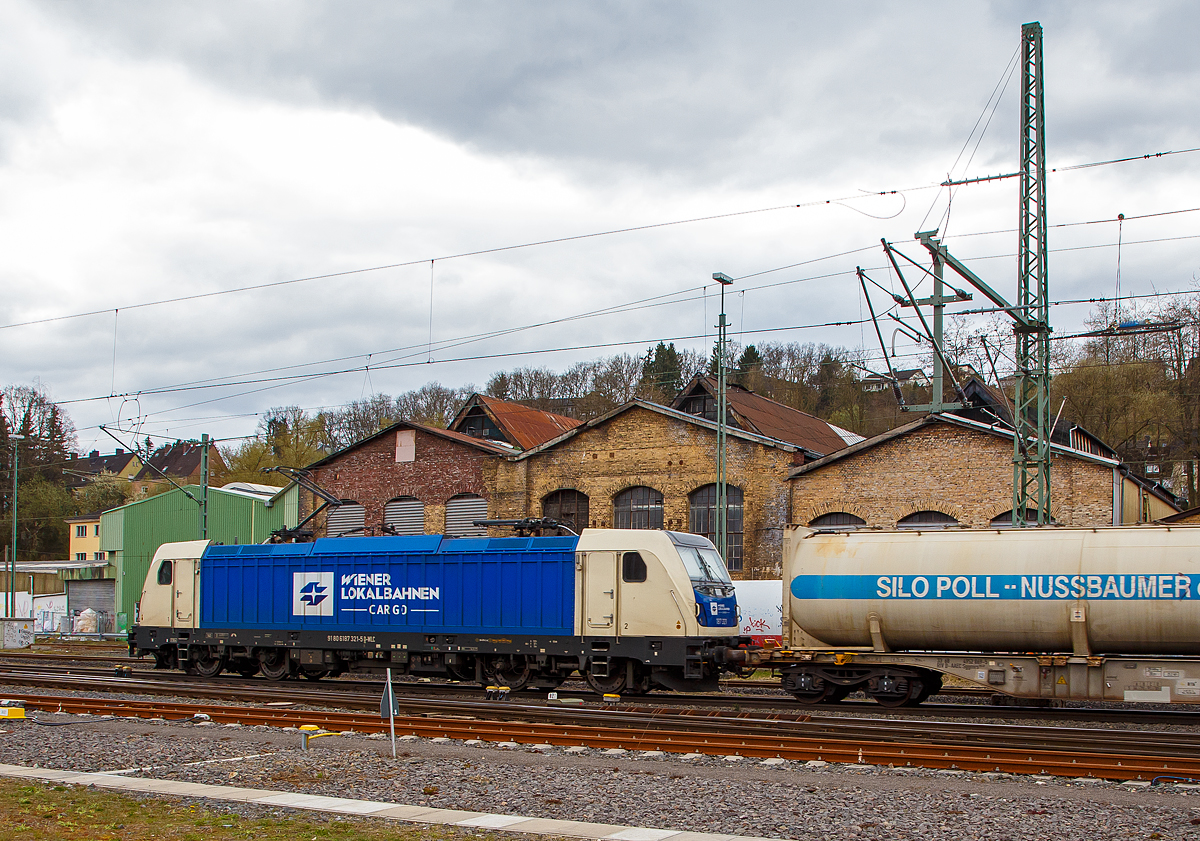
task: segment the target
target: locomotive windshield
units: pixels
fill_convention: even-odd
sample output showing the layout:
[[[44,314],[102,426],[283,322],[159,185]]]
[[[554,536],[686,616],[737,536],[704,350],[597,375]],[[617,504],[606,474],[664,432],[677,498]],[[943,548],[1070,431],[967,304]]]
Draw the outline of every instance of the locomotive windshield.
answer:
[[[678,546],[677,548],[692,581],[697,582],[732,583],[724,563],[715,549],[696,546]]]

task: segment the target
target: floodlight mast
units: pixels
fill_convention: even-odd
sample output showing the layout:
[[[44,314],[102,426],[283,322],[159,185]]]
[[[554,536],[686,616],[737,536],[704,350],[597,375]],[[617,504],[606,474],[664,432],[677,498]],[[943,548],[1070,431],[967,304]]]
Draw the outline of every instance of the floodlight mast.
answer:
[[[717,477],[715,545],[723,560],[728,566],[728,514],[726,441],[727,437],[727,382],[726,362],[727,322],[725,308],[725,288],[733,283],[733,279],[721,272],[714,272],[711,278],[720,285],[721,295],[721,311],[719,315],[717,348],[718,374],[717,425]]]

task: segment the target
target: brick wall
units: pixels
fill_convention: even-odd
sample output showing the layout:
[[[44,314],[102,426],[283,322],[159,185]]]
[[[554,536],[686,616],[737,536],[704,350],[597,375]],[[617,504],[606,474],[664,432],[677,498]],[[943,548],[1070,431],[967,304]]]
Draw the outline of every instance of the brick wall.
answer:
[[[689,530],[689,493],[716,480],[716,434],[712,430],[635,406],[600,426],[585,430],[549,450],[515,460],[495,460],[485,466],[485,481],[492,490],[493,516],[504,518],[542,515],[541,500],[553,491],[572,488],[588,495],[590,527],[611,527],[613,523],[613,497],[622,490],[644,484],[664,494],[664,524],[668,529]],[[782,527],[787,523],[789,510],[787,472],[792,466],[792,452],[730,437],[727,446],[727,481],[744,492],[744,578],[777,578],[781,559]]]
[[[387,502],[399,496],[413,496],[425,503],[425,531],[431,534],[444,533],[446,501],[459,494],[475,494],[489,499],[490,493],[484,479],[484,466],[501,458],[472,447],[417,430],[415,434],[415,461],[396,463],[396,433],[389,432],[355,447],[313,470],[315,480],[318,485],[341,499],[350,499],[364,505],[366,526],[378,535]],[[302,517],[311,511],[312,501],[304,499]],[[323,524],[323,516],[318,518],[318,535]]]
[[[792,522],[805,524],[821,514],[844,511],[862,518],[868,525],[893,528],[899,519],[920,510],[940,511],[971,527],[987,527],[993,518],[1012,508],[1013,465],[1011,440],[945,423],[934,423],[797,477],[791,483]],[[1073,526],[1112,525],[1113,511],[1113,468],[1057,454],[1051,463],[1051,515],[1060,523]]]

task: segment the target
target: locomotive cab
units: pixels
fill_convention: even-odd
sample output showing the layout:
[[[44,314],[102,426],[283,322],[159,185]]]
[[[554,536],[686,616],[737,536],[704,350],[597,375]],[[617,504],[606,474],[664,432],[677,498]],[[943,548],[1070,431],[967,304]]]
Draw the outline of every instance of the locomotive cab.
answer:
[[[196,628],[200,593],[200,559],[209,542],[208,540],[163,544],[155,554],[146,577],[139,602],[139,624],[167,628]]]
[[[668,531],[584,530],[577,548],[576,633],[581,636],[702,636],[710,629],[734,629],[738,623],[735,592],[725,566],[712,543],[702,536]]]

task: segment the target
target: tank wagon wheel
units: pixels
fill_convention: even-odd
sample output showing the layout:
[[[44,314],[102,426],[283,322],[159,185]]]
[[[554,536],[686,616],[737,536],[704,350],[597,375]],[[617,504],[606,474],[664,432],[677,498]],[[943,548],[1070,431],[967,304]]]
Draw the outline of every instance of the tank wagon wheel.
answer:
[[[197,649],[195,658],[190,661],[188,671],[203,678],[212,678],[220,674],[226,668],[226,658],[215,653],[211,647],[204,646]]]
[[[907,675],[883,675],[867,682],[866,692],[874,701],[882,706],[892,708],[904,706],[914,706],[924,700],[925,684],[921,678]]]
[[[826,680],[819,680],[820,685],[808,691],[792,690],[792,694],[798,702],[807,705],[811,705],[840,702],[852,691],[853,687],[836,684]]]
[[[483,664],[484,675],[489,682],[508,686],[512,692],[518,691],[526,686],[534,673],[524,655],[499,655],[494,657],[484,659]]]
[[[329,670],[323,669],[315,669],[313,670],[305,669],[300,672],[307,680],[315,682],[329,675],[330,674]]]
[[[942,674],[933,673],[922,677],[921,681],[923,685],[921,692],[911,703],[915,705],[922,703],[940,692],[943,686]]]
[[[259,652],[260,667],[263,674],[267,679],[276,681],[283,680],[289,677],[291,673],[291,666],[289,654],[286,649],[266,649]]]
[[[857,687],[853,685],[844,685],[817,674],[802,672],[784,676],[783,688],[792,694],[797,701],[806,705],[829,703],[838,703]]]

